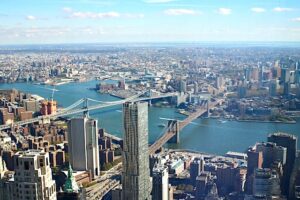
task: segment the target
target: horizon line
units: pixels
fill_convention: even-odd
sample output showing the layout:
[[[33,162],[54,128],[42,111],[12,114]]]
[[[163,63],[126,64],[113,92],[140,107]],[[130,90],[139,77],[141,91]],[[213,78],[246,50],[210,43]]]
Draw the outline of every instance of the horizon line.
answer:
[[[240,40],[242,41],[150,41],[139,41],[133,42],[135,41],[113,42],[75,42],[55,43],[30,43],[18,44],[14,43],[8,44],[0,44],[0,47],[19,46],[45,46],[50,45],[48,46],[53,46],[58,45],[56,46],[65,45],[131,45],[160,44],[236,44],[255,44],[260,45],[269,44],[294,44],[293,47],[296,46],[300,45],[300,41],[244,41]]]

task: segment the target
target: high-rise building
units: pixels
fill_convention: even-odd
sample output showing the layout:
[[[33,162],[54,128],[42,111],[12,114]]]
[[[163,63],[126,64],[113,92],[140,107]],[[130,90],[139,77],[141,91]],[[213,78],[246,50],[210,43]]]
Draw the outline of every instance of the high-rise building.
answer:
[[[6,200],[7,198],[6,185],[5,174],[8,170],[7,171],[6,165],[3,159],[2,160],[2,156],[0,156],[0,200]]]
[[[223,77],[219,76],[218,76],[216,80],[216,88],[218,88],[218,89],[222,88],[224,83],[223,84],[224,80],[223,82]]]
[[[295,84],[300,84],[300,69],[297,69],[295,72],[295,82],[294,80]]]
[[[99,152],[98,139],[98,135],[97,120],[91,119],[86,116],[83,117],[71,119],[68,124],[68,139],[70,159],[70,163],[73,167],[74,170],[83,171],[91,171],[92,177],[94,178],[100,175]]]
[[[253,188],[253,195],[258,196],[272,197],[273,196],[280,196],[281,192],[280,187],[280,178],[275,170],[273,170],[266,168],[262,168],[264,169],[256,169],[254,173]]]
[[[245,80],[250,81],[251,79],[251,69],[250,68],[246,68],[245,70],[244,68],[244,74]]]
[[[289,82],[285,83],[283,85],[283,95],[285,96],[289,96],[291,87]]]
[[[156,166],[153,170],[153,174],[152,179],[153,177],[152,184],[152,200],[169,200],[169,189],[168,172],[168,168],[163,166]]]
[[[195,81],[194,84],[194,94],[197,94],[199,91],[199,87],[198,82]]]
[[[279,161],[283,164],[281,165],[285,165],[286,161],[286,156],[287,150],[285,147],[279,146],[278,146],[274,143],[269,142],[265,143],[264,142],[260,143],[257,143],[256,146],[256,151],[261,152],[262,152],[263,156],[263,165],[262,163],[263,168],[270,168],[273,163],[277,161]]]
[[[269,135],[268,138],[268,142],[272,142],[278,144],[276,145],[284,147],[287,149],[286,164],[284,165],[284,169],[282,185],[282,190],[283,194],[288,194],[289,185],[291,172],[292,172],[296,156],[297,146],[297,137],[293,135],[285,133],[283,133],[277,132],[279,133],[274,133]]]
[[[284,83],[289,83],[290,81],[290,70],[286,68],[282,68],[281,71],[281,82]]]
[[[272,96],[276,96],[277,94],[277,84],[276,80],[271,80],[269,83],[269,95]]]
[[[42,115],[48,115],[48,101],[42,101],[41,103],[41,107],[40,111]]]
[[[48,106],[47,107],[49,116],[51,114],[55,114],[57,110],[57,102],[52,100],[48,102]]]
[[[56,186],[55,182],[52,178],[52,172],[50,167],[49,156],[47,152],[43,152],[39,150],[30,150],[28,151],[21,151],[16,153],[14,157],[14,162],[15,170],[14,179],[8,182],[8,186],[9,200],[25,200],[29,199],[48,200],[56,200]]]
[[[259,79],[259,68],[253,68],[252,70],[252,74],[251,78],[255,81],[258,81]]]
[[[42,115],[46,115],[55,114],[57,110],[57,102],[52,100],[50,101],[44,100],[46,101],[42,101],[41,106],[41,107],[40,111]]]
[[[242,85],[243,86],[239,86],[237,89],[237,93],[239,98],[243,98],[246,97],[247,93],[247,87]]]
[[[27,99],[22,102],[24,102],[24,106],[26,110],[27,111],[38,112],[40,110],[39,105],[39,101],[32,99]]]
[[[247,166],[246,186],[246,189],[248,194],[252,194],[253,180],[253,174],[256,169],[262,168],[263,159],[262,152],[257,152],[255,148],[256,147],[251,147],[253,148],[249,148],[247,152],[248,159]]]
[[[204,171],[204,166],[205,162],[203,158],[199,159],[198,158],[194,159],[190,165],[190,178],[193,184],[195,184],[197,176],[199,176],[202,171]]]
[[[123,106],[123,113],[124,133],[123,142],[124,140],[123,149],[123,161],[122,184],[122,200],[151,200],[151,192],[150,173],[149,164],[148,141],[148,106],[147,102],[126,102]]]
[[[184,93],[187,92],[187,82],[184,80],[180,80],[180,86],[179,91]]]

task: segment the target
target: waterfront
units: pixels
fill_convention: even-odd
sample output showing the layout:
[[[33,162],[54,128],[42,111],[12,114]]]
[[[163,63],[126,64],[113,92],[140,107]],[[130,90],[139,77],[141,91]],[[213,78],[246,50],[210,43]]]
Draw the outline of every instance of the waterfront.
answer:
[[[244,151],[249,146],[255,144],[255,142],[266,141],[268,134],[277,131],[283,131],[300,136],[300,120],[298,119],[296,124],[266,123],[248,122],[226,121],[222,123],[215,119],[198,119],[181,131],[180,144],[172,145],[167,145],[172,148],[189,149],[210,153],[223,154],[229,151]],[[59,105],[65,107],[84,97],[86,97],[103,101],[110,101],[117,100],[117,98],[104,94],[100,94],[95,91],[89,89],[95,87],[96,81],[88,81],[90,82],[76,83],[72,83],[56,86],[55,89],[57,90],[54,94],[54,99],[58,101]],[[99,119],[99,126],[104,128],[110,133],[118,136],[122,135],[122,106],[113,106],[115,107],[108,108],[90,113],[92,117]],[[151,144],[159,136],[164,128],[158,126],[166,121],[167,118],[176,119],[182,119],[186,116],[176,113],[176,109],[172,108],[164,108],[150,107],[149,112],[149,140]],[[7,89],[14,88],[26,92],[39,95],[46,98],[50,98],[52,94],[52,89],[48,86],[38,85],[23,83],[16,83],[12,84],[0,84],[0,89]],[[300,146],[298,142],[298,149]]]

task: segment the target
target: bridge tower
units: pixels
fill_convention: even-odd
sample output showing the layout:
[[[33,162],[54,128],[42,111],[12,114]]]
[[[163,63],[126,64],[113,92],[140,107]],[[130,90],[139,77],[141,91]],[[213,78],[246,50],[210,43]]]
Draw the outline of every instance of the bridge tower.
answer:
[[[207,114],[207,118],[209,118],[210,114],[209,104],[209,100],[207,100],[206,103]]]
[[[149,87],[149,97],[152,97],[152,91]],[[151,106],[152,106],[152,102],[150,98],[148,101],[148,105]]]
[[[169,131],[174,133],[175,135],[167,142],[170,143],[174,143],[178,144],[180,141],[180,132],[179,121],[177,120],[169,120],[168,122],[168,126],[170,130]]]
[[[84,98],[83,108],[86,109],[83,114],[85,115],[83,116],[89,116],[88,103],[88,98]]]

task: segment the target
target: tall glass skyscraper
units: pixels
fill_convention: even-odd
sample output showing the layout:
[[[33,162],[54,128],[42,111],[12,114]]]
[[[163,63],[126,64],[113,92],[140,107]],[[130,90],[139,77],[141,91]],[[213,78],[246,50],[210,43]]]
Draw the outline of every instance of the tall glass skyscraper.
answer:
[[[122,185],[122,200],[151,200],[151,192],[150,173],[149,164],[148,141],[148,102],[126,102],[123,106],[123,113],[124,133],[123,142],[124,140],[123,149],[123,162]]]

